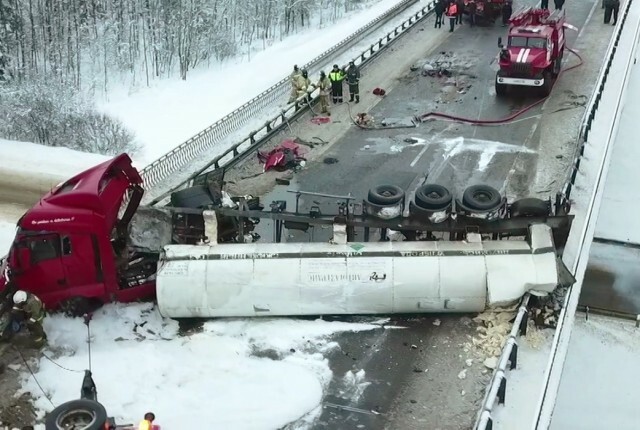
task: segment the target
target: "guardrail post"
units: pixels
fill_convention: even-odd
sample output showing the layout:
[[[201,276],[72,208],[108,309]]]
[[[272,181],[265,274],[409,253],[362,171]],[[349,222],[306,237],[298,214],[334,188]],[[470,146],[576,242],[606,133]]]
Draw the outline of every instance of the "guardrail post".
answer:
[[[509,369],[512,370],[516,368],[517,367],[518,351],[518,346],[517,342],[514,341],[509,357],[509,360],[510,364]]]
[[[382,39],[383,38],[379,39],[378,44],[379,48],[382,48],[383,44],[382,41],[384,40]]]
[[[256,132],[255,131],[251,133],[250,132],[249,139],[252,145],[254,145],[256,143],[255,136]],[[237,147],[234,149],[237,150]]]
[[[527,309],[523,315],[523,316],[520,323],[519,330],[519,334],[523,336],[527,334],[528,323],[529,317],[529,313]],[[559,200],[557,200],[557,204],[559,205]]]
[[[388,35],[387,33],[386,39],[387,37],[387,41],[388,43],[391,39],[390,33]]]
[[[374,45],[371,45],[370,47],[370,51],[373,56],[374,50]]]
[[[500,404],[504,405],[505,401],[506,393],[506,377],[504,374],[501,376],[501,380],[497,395],[499,404]]]
[[[265,124],[266,130],[268,133],[272,131],[271,122],[272,121],[267,121]]]

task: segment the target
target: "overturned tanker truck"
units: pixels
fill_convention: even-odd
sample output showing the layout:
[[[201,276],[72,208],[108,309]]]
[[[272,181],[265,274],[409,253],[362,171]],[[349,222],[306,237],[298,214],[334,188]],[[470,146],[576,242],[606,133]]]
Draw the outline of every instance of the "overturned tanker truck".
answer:
[[[174,193],[168,207],[141,207],[142,179],[125,153],[74,177],[52,190],[19,220],[15,240],[3,264],[0,294],[6,297],[18,288],[36,293],[50,309],[61,308],[71,314],[81,314],[109,301],[129,302],[156,297],[160,313],[171,318],[344,314],[370,314],[483,311],[487,306],[515,301],[527,292],[544,295],[556,289],[564,269],[558,258],[566,241],[572,221],[569,202],[556,195],[555,202],[524,198],[509,204],[495,189],[478,184],[467,188],[459,200],[445,188],[435,184],[423,184],[407,206],[404,190],[394,186],[375,186],[361,202],[350,196],[334,196],[296,191],[296,210],[286,211],[287,201],[273,201],[267,211],[256,197],[230,197],[222,190],[222,176]],[[283,230],[305,230],[312,226],[326,226],[333,236],[324,242],[308,243],[286,242]],[[339,200],[337,214],[322,213],[316,205],[301,211],[299,202],[307,197]],[[273,226],[274,243],[259,243],[255,228],[260,221]],[[401,241],[388,240],[390,231],[400,232]]]

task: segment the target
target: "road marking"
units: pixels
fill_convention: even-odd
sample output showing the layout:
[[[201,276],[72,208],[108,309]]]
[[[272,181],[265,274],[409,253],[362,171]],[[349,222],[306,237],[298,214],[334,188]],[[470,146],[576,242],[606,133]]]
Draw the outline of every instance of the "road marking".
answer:
[[[455,123],[453,123],[448,125],[445,129],[435,134],[429,141],[430,142],[426,142],[423,148],[410,164],[409,167],[414,167],[419,160],[426,152],[430,145],[434,140],[438,138],[444,133],[448,131]]]

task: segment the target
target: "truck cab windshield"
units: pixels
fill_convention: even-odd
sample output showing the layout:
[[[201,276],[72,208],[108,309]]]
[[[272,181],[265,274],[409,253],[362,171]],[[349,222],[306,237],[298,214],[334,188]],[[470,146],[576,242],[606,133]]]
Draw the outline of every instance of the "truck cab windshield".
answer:
[[[519,48],[529,48],[546,49],[546,39],[542,38],[532,38],[520,36],[513,36],[509,38],[509,46]]]

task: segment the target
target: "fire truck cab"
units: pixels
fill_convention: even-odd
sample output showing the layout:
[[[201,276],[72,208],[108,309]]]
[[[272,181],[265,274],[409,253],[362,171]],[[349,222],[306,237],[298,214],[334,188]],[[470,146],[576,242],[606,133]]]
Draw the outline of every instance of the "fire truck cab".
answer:
[[[504,96],[510,87],[538,87],[544,97],[549,95],[556,79],[561,71],[565,45],[565,27],[572,28],[565,23],[564,10],[557,10],[551,13],[546,9],[537,9],[527,8],[511,17],[506,47],[502,42],[502,38],[497,39],[500,49],[499,64],[500,68],[496,75],[495,84],[496,96]]]

